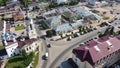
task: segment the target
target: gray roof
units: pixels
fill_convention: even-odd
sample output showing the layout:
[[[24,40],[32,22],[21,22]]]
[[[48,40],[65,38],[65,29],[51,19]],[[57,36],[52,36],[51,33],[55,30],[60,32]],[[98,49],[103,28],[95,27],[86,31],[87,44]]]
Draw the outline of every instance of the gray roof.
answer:
[[[78,27],[83,25],[83,20],[79,20],[76,22],[71,24],[73,28],[78,28]]]
[[[70,24],[68,23],[61,25],[53,28],[53,30],[57,31],[55,32],[61,32],[59,33],[65,32],[65,33],[72,30],[72,28]]]
[[[70,11],[68,8],[64,7],[60,8],[57,10],[61,13],[67,12]]]
[[[91,12],[91,11],[83,9],[85,8],[78,7],[74,7],[72,8],[71,8],[75,13],[81,16],[86,17],[93,15],[95,15],[93,16],[97,19],[95,20],[100,20],[102,18],[96,14]]]
[[[53,17],[49,19],[46,21],[46,23],[49,27],[51,24],[57,23],[60,23],[61,21],[61,19],[56,17]]]

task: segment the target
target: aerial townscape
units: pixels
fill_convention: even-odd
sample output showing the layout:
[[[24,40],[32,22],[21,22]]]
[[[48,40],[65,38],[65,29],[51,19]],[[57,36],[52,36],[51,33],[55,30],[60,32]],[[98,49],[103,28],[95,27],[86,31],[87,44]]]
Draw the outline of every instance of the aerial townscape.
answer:
[[[0,0],[0,68],[120,68],[120,0]]]

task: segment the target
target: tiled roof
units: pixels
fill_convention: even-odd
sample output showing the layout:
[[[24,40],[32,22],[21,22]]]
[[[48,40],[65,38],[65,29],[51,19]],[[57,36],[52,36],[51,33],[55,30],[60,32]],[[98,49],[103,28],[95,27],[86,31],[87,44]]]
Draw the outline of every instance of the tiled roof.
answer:
[[[24,16],[25,15],[21,12],[16,12],[18,13],[14,13],[13,16],[14,17],[22,15]]]
[[[21,48],[27,44],[31,44],[36,41],[38,40],[34,38],[31,39],[27,39],[24,41],[22,41],[18,40],[18,48]]]
[[[82,46],[78,47],[74,49],[73,48],[73,53],[82,61],[87,61],[92,65],[96,64],[94,63],[101,59],[113,53],[114,52],[119,50],[120,48],[119,44],[120,46],[120,39],[117,38],[119,37],[112,37],[114,38],[110,37],[108,39],[108,35],[106,38],[106,36],[102,38],[102,42],[101,39],[95,40],[97,41],[91,41],[93,42],[90,41],[89,43]]]

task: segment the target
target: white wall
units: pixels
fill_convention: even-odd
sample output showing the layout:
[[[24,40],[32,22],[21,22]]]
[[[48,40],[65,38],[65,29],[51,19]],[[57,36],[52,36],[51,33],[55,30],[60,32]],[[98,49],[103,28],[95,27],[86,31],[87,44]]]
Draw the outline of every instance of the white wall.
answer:
[[[0,59],[7,59],[8,57],[8,55],[3,55],[5,56],[0,56]]]
[[[69,0],[57,0],[57,3],[58,5],[62,3],[65,3]]]
[[[34,51],[35,51],[38,46],[40,46],[41,42],[36,41],[34,42],[33,43],[29,45],[25,45],[25,47],[24,48],[27,53]]]
[[[8,57],[14,56],[15,54],[19,54],[20,53],[18,49],[17,50],[18,44],[17,42],[15,43],[5,47],[6,51],[8,55]]]

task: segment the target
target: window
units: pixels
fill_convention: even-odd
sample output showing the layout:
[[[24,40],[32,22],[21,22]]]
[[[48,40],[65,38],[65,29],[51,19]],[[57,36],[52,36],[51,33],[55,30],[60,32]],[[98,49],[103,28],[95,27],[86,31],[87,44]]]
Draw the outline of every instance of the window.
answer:
[[[77,59],[74,60],[77,61]]]
[[[16,53],[13,54],[16,55]]]
[[[31,47],[28,48],[31,49]]]
[[[25,49],[28,51],[28,48]]]

